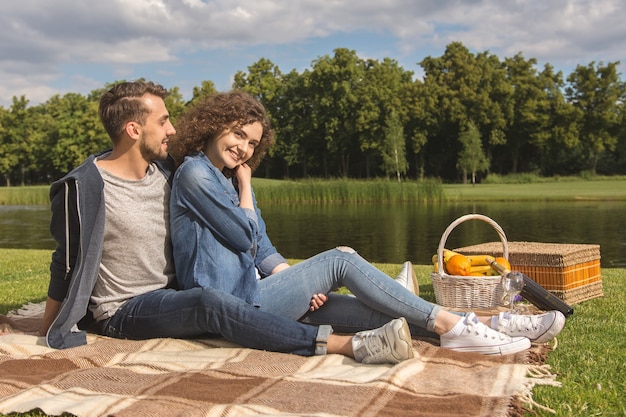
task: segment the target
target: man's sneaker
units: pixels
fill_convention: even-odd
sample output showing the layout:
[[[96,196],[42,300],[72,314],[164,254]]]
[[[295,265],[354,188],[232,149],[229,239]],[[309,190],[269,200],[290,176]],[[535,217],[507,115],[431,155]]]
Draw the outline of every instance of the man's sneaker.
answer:
[[[398,363],[405,360],[413,358],[412,341],[407,322],[404,318],[398,318],[377,329],[359,332],[354,335],[352,339],[352,345],[356,361],[367,364]]]
[[[415,295],[419,295],[419,286],[415,272],[412,263],[409,261],[404,262],[404,263],[401,271],[395,279],[395,281],[399,283],[410,291],[414,293]]]
[[[500,332],[512,336],[524,336],[537,343],[544,343],[549,341],[555,337],[562,329],[565,323],[565,316],[559,311],[552,311],[538,315],[519,315],[508,312],[503,312],[496,316],[497,325],[492,327],[496,328]]]
[[[496,331],[484,324],[480,322],[474,313],[468,313],[448,332],[440,336],[440,343],[441,347],[463,352],[474,352],[489,355],[503,355],[516,353],[530,348],[531,344],[530,340],[525,337],[512,337]]]

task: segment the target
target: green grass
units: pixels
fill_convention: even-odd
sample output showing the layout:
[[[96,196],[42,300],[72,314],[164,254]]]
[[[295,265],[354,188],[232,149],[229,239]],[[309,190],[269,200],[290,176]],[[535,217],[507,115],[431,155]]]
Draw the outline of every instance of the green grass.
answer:
[[[424,202],[441,201],[444,196],[442,184],[438,180],[414,181],[400,183],[386,180],[349,180],[345,179],[317,180],[281,181],[260,179],[255,179],[253,183],[257,200],[264,203],[287,203],[291,204],[308,203],[324,204],[331,203],[391,202],[405,202],[409,201]]]
[[[626,180],[621,179],[612,181],[606,180],[555,181],[549,182],[504,184],[478,184],[474,186],[459,184],[448,184],[443,186],[446,200],[451,201],[552,201],[608,200],[621,201],[626,200]]]
[[[493,181],[474,185],[468,184],[442,184],[439,180],[409,181],[400,183],[380,179],[372,180],[330,179],[332,180],[312,179],[295,181],[254,178],[253,183],[257,200],[261,203],[301,204],[306,203],[324,204],[339,203],[383,202],[409,202],[430,203],[444,201],[558,201],[603,200],[626,201],[626,177],[593,177],[589,179],[579,177],[533,178],[528,181],[524,181],[525,176],[500,177]],[[27,186],[25,187],[0,187],[0,205],[48,205],[48,186]]]
[[[548,357],[548,363],[557,374],[562,387],[536,386],[533,391],[536,402],[554,409],[557,416],[573,417],[588,416],[626,416],[626,366],[624,360],[626,356],[626,323],[623,318],[626,307],[626,269],[602,269],[604,296],[575,305],[575,314],[568,318],[565,328],[558,337],[558,346]],[[51,252],[46,250],[18,250],[0,249],[0,315],[29,302],[39,302],[45,299],[48,279],[48,266]],[[434,302],[434,294],[429,275],[432,267],[428,265],[419,265],[415,267],[420,284],[420,292],[423,298]],[[395,276],[400,270],[400,265],[376,263],[376,266],[391,276]],[[12,414],[9,416],[43,416],[38,411],[24,414]],[[546,412],[537,410],[539,416],[551,416]]]
[[[49,268],[52,251],[46,250],[0,249],[0,314],[5,314],[9,311],[18,308],[28,302],[40,302],[45,301],[49,276]]]
[[[443,184],[435,180],[419,181],[408,181],[399,184],[393,181],[375,180],[370,181],[358,180],[313,180],[291,181],[271,180],[255,178],[253,183],[257,200],[266,203],[284,202],[301,203],[311,202],[319,203],[374,201],[393,201],[397,202],[408,201],[426,202],[449,201],[535,201],[626,200],[626,177],[594,177],[588,180],[580,177],[537,178],[530,182],[519,181],[516,177],[508,177],[497,181],[473,185],[469,184]]]
[[[49,202],[49,186],[19,186],[15,187],[0,187],[0,205],[47,205]]]

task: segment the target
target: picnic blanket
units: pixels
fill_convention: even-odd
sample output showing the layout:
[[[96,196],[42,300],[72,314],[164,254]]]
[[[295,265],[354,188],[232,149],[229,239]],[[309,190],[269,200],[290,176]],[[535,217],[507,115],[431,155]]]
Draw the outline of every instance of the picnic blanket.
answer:
[[[173,339],[155,339],[143,341],[120,340],[89,334],[87,345],[56,351],[45,346],[43,338],[21,334],[11,334],[0,337],[0,413],[26,412],[37,408],[50,415],[69,413],[79,416],[431,416],[521,416],[525,408],[543,407],[532,400],[532,389],[536,384],[559,385],[549,367],[543,363],[549,347],[539,344],[526,352],[514,355],[492,356],[456,352],[441,348],[431,341],[414,340],[415,358],[396,365],[365,365],[339,355],[305,357],[243,348],[222,339],[179,340]],[[0,315],[0,330],[35,325],[37,317],[24,317],[21,322]]]

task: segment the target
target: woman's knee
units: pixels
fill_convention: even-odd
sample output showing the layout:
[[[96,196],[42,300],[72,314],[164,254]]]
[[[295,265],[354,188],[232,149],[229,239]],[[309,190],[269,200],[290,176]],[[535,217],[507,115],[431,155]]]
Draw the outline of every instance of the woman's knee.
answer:
[[[339,246],[335,249],[345,253],[351,254],[355,254],[356,252],[356,250],[351,247],[347,246]]]

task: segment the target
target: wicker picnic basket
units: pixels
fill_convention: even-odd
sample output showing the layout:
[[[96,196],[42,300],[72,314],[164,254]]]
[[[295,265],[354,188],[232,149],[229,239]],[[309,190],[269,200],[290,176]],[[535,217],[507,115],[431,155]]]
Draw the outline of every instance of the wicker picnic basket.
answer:
[[[457,219],[448,226],[442,236],[437,250],[438,260],[438,269],[430,274],[437,304],[445,307],[461,309],[491,309],[500,306],[504,292],[500,276],[469,276],[449,275],[444,270],[443,253],[446,242],[450,234],[459,224],[471,220],[481,220],[491,225],[499,235],[503,248],[503,257],[508,260],[508,244],[505,233],[499,225],[489,217],[478,214],[468,214]]]

